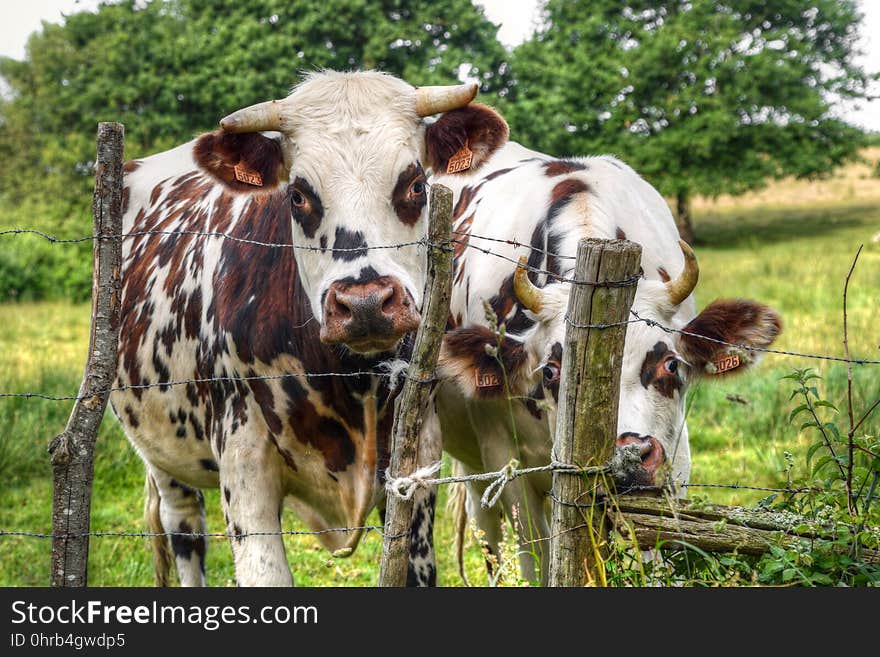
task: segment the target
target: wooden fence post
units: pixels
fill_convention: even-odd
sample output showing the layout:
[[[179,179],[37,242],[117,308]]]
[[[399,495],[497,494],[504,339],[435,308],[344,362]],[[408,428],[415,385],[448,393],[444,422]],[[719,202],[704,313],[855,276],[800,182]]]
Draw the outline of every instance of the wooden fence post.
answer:
[[[51,584],[56,587],[82,587],[87,585],[87,576],[94,445],[109,395],[106,391],[112,386],[116,372],[120,300],[122,208],[124,126],[118,123],[101,122],[98,127],[93,204],[94,234],[96,238],[93,243],[93,282],[90,344],[83,380],[65,430],[51,441],[49,449],[53,471],[53,488]]]
[[[585,467],[606,464],[614,453],[617,432],[620,375],[626,329],[625,325],[603,328],[583,328],[575,325],[611,324],[628,320],[636,289],[635,281],[630,284],[611,286],[572,284],[567,314],[569,320],[565,337],[553,455],[559,461]],[[553,477],[553,498],[550,546],[550,586],[581,586],[602,581],[600,568],[607,543],[605,510],[592,505],[594,493],[602,486],[602,477],[556,472]],[[580,281],[624,281],[638,275],[641,253],[640,245],[624,240],[583,239],[578,244],[575,278]]]
[[[448,317],[452,280],[452,250],[450,241],[452,226],[452,191],[442,185],[436,184],[431,187],[431,204],[429,214],[429,230],[428,267],[421,321],[404,385],[395,405],[395,416],[392,434],[392,445],[388,479],[412,474],[418,468],[429,464],[418,464],[419,435],[432,387],[423,381],[433,378]],[[388,495],[379,581],[379,586],[398,587],[406,585],[410,543],[409,532],[413,507],[412,501],[403,499],[395,495]]]

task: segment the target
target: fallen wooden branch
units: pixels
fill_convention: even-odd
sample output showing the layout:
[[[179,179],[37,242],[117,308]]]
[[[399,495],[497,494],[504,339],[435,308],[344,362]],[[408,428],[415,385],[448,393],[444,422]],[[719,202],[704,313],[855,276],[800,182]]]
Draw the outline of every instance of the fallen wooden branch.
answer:
[[[737,552],[741,554],[758,555],[768,552],[771,545],[786,547],[810,547],[818,541],[826,542],[834,536],[834,528],[789,512],[705,504],[689,500],[675,500],[668,498],[620,496],[614,499],[610,515],[616,528],[625,538],[635,539],[641,549],[676,549],[692,546],[708,552]],[[863,548],[860,552],[862,560],[869,563],[880,563],[880,551]]]

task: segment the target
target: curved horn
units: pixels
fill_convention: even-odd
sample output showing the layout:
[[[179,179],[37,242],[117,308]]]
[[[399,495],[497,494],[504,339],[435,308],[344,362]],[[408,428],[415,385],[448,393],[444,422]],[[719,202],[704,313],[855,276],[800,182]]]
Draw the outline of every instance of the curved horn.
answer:
[[[683,254],[685,262],[683,271],[677,278],[665,284],[669,298],[669,302],[674,306],[681,304],[691,293],[696,286],[699,278],[699,267],[696,256],[690,246],[684,240],[679,240],[679,244]]]
[[[466,84],[446,86],[435,86],[417,87],[416,92],[415,111],[420,116],[426,116],[447,111],[465,106],[473,100],[479,87],[476,83],[466,83]]]
[[[513,284],[515,294],[520,303],[526,308],[534,313],[540,313],[543,307],[543,294],[542,290],[533,284],[528,278],[526,266],[527,259],[520,256]]]
[[[270,130],[281,130],[282,120],[282,101],[274,100],[256,104],[239,110],[227,116],[220,121],[220,126],[224,131],[233,133],[256,132]]]

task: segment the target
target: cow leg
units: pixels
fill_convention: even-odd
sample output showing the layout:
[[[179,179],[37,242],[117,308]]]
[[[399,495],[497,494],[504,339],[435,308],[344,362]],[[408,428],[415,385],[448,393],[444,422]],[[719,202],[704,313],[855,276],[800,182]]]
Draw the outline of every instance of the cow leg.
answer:
[[[482,533],[481,542],[481,550],[486,550],[485,563],[488,577],[491,582],[498,571],[500,550],[500,545],[502,538],[502,514],[498,506],[487,508],[481,507],[481,498],[489,482],[470,481],[465,483],[467,493],[465,505],[468,519],[474,519],[478,528]],[[464,468],[465,474],[473,474],[469,469]]]
[[[149,466],[148,476],[158,493],[158,515],[163,532],[171,533],[170,542],[181,586],[205,586],[205,560],[207,549],[207,538],[203,536],[192,537],[179,535],[179,533],[206,534],[206,525],[204,499],[201,491],[179,482],[165,472],[154,466]],[[160,583],[166,579],[157,571]]]
[[[407,587],[423,587],[436,586],[436,562],[433,541],[433,531],[436,497],[436,486],[429,489],[419,489],[413,496],[413,511],[410,529],[410,551],[407,578]]]
[[[531,582],[539,582],[545,586],[549,579],[549,554],[548,549],[549,525],[543,503],[544,499],[527,480],[522,479],[508,485],[502,495],[505,510],[512,522],[518,538],[520,571],[523,578]]]
[[[413,496],[413,508],[410,529],[410,549],[407,579],[407,587],[421,587],[436,586],[437,573],[433,537],[437,486],[417,489]],[[442,440],[438,418],[434,412],[427,412],[420,431],[418,461],[420,467],[438,462],[442,455]],[[429,402],[429,408],[433,408],[433,403]]]
[[[266,451],[256,446],[250,449],[243,445],[229,445],[230,440],[221,457],[220,472],[221,497],[234,559],[237,584],[241,586],[293,586],[293,580],[286,556],[281,533],[281,516],[284,496],[280,487],[281,476],[277,464],[266,456]]]

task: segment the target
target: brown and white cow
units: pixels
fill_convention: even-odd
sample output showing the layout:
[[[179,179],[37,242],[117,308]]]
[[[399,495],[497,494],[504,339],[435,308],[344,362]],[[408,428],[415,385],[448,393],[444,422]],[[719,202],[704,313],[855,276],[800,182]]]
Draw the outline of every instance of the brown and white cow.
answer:
[[[330,550],[356,547],[362,532],[333,529],[363,526],[370,510],[382,501],[393,401],[387,376],[378,375],[378,365],[407,351],[407,336],[417,327],[425,277],[425,249],[416,244],[393,249],[371,248],[418,241],[426,235],[425,116],[467,105],[476,93],[476,85],[417,88],[386,74],[322,72],[310,75],[285,98],[238,111],[222,121],[220,129],[174,149],[126,164],[124,231],[142,234],[124,241],[122,321],[117,384],[132,388],[112,394],[112,406],[148,469],[147,514],[154,532],[199,533],[206,531],[202,488],[219,486],[239,585],[290,585],[292,578],[279,532],[285,499],[312,530],[331,530],[319,537]],[[170,542],[182,584],[204,585],[205,538],[174,535]],[[433,582],[432,547],[419,536],[413,545],[420,560],[411,571],[410,584]],[[164,538],[159,538],[159,565],[170,560]],[[219,233],[229,237],[161,233],[183,231]]]
[[[685,416],[685,395],[691,383],[746,370],[759,356],[747,347],[768,347],[782,329],[777,312],[757,302],[744,300],[716,300],[697,314],[692,293],[699,275],[695,256],[680,239],[669,209],[660,194],[627,165],[610,156],[557,159],[507,141],[507,125],[490,107],[471,105],[442,116],[433,127],[436,139],[429,141],[430,164],[436,173],[430,180],[452,187],[457,200],[454,211],[457,244],[450,324],[441,355],[441,376],[445,379],[436,396],[444,448],[469,472],[499,471],[513,458],[525,468],[549,463],[569,286],[558,278],[572,278],[578,240],[587,237],[629,239],[641,244],[644,278],[639,281],[633,308],[639,316],[672,328],[747,346],[741,352],[692,336],[666,332],[644,322],[627,326],[620,395],[617,445],[639,444],[643,466],[619,486],[688,481],[691,457]],[[531,580],[547,574],[548,498],[551,476],[524,477],[504,490],[501,501],[508,518],[517,506],[522,573]],[[493,549],[500,538],[500,511],[480,508],[481,483],[468,489],[468,513],[477,519]],[[506,332],[502,341],[488,326],[484,302],[489,305]],[[546,274],[516,269],[519,257]],[[486,351],[497,346],[497,356]]]

